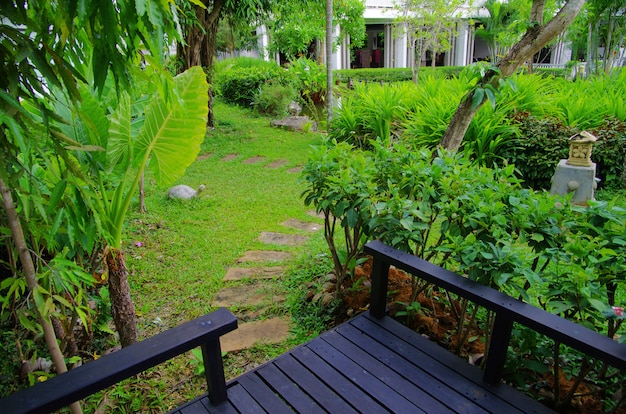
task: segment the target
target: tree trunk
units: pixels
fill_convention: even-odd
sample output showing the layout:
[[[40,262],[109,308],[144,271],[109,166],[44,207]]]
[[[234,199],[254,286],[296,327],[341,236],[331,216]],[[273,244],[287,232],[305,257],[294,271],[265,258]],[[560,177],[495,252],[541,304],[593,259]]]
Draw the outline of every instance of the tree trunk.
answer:
[[[326,43],[325,47],[326,53],[327,77],[326,105],[327,113],[327,129],[329,128],[333,117],[333,63],[332,59],[333,45],[333,0],[326,0]]]
[[[110,248],[105,253],[105,260],[108,268],[109,280],[109,289],[111,301],[111,311],[115,326],[120,338],[121,345],[124,347],[131,345],[137,342],[138,334],[136,319],[135,307],[130,295],[130,289],[128,281],[128,272],[122,250]]]
[[[209,84],[208,98],[208,109],[209,107],[207,126],[214,127],[214,119],[212,101],[212,72],[213,58],[215,53],[217,32],[219,27],[219,21],[221,13],[227,0],[216,0],[209,2],[205,0],[204,2],[206,9],[195,5],[197,24],[193,25],[189,25],[185,34],[185,44],[178,43],[177,48],[177,53],[184,63],[181,72],[195,66],[200,66],[204,68],[207,74],[207,80]]]
[[[534,19],[527,31],[520,41],[512,47],[504,58],[500,60],[496,66],[501,72],[500,76],[504,77],[511,76],[526,61],[530,59],[553,39],[559,35],[576,17],[584,4],[586,0],[568,0],[555,17],[543,26],[540,22],[546,0],[534,0],[531,15]],[[457,151],[474,116],[485,100],[472,111],[473,91],[458,107],[439,145],[451,151]],[[500,87],[496,81],[497,75],[495,71],[488,71],[478,84],[484,85],[491,82],[494,87]]]
[[[144,174],[142,171],[139,186],[139,212],[143,214],[147,212],[147,209],[145,203],[145,182],[144,178],[145,178]]]
[[[27,245],[22,226],[9,189],[5,184],[3,179],[0,178],[0,192],[7,218],[22,267],[29,291],[32,293],[37,287],[36,272],[34,264]],[[37,314],[44,333],[44,339],[52,358],[57,374],[61,374],[67,372],[64,357],[60,350],[53,326],[49,318],[39,312],[41,311],[35,306],[34,308]],[[70,405],[71,411],[75,414],[81,414],[82,410],[78,401]]]
[[[468,98],[461,102],[454,114],[446,131],[438,146],[455,151],[461,146],[463,138],[474,116],[474,112],[472,109],[472,98],[471,94]]]

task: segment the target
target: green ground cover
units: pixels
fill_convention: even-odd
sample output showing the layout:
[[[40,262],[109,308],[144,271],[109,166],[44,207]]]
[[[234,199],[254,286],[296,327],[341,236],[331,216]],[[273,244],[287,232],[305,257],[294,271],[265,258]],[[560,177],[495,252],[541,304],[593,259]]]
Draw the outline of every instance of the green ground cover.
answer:
[[[216,128],[208,132],[199,157],[176,184],[185,184],[197,188],[201,183],[207,187],[196,200],[183,201],[166,199],[167,189],[158,187],[146,176],[146,213],[140,214],[135,207],[129,218],[124,246],[131,274],[129,279],[138,314],[141,337],[145,338],[213,310],[211,303],[219,289],[233,283],[221,281],[227,270],[247,250],[269,249],[257,239],[262,231],[289,233],[297,231],[281,225],[286,219],[293,218],[305,221],[315,221],[299,196],[304,188],[298,173],[288,171],[306,163],[309,146],[321,142],[321,133],[295,133],[271,127],[269,118],[255,117],[250,111],[215,102]],[[92,397],[86,405],[86,413],[101,405],[123,412],[165,411],[207,391],[205,381],[197,372],[201,365],[191,352]],[[273,307],[263,315],[287,315],[291,303],[299,300],[288,295],[290,285],[297,296],[299,283],[292,281],[306,278],[298,263],[311,261],[310,252],[323,250],[321,234],[314,235],[305,246],[270,247],[290,251],[293,258],[287,266],[291,275],[275,284],[275,293],[287,295],[287,305]],[[267,345],[225,356],[227,376],[232,377],[291,348],[316,332],[294,327],[292,337],[282,344]],[[285,159],[284,165],[277,168],[265,168],[268,163]],[[246,164],[244,160],[259,156],[265,158],[260,163]],[[230,161],[222,160],[229,154],[238,154]]]

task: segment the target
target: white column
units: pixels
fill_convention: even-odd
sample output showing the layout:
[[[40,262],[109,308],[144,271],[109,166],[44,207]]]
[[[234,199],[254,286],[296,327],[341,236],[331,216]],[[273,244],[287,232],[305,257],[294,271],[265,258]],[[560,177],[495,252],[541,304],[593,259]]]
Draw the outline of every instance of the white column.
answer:
[[[570,42],[564,42],[560,40],[555,44],[553,45],[552,50],[550,62],[552,64],[557,64],[564,65],[572,59],[572,51]]]
[[[269,48],[269,36],[266,25],[262,25],[257,28],[257,46],[259,51],[259,55],[266,61],[270,61]]]
[[[455,66],[464,66],[468,64],[468,52],[470,40],[469,26],[467,21],[463,21],[459,23],[460,27],[456,39],[454,51],[454,60],[450,63]]]
[[[344,44],[346,42],[342,42],[337,49],[333,48],[332,58],[332,64],[333,70],[338,69],[343,69],[342,64],[342,60]],[[337,40],[340,35],[340,28],[338,24],[334,29],[333,34],[333,46]]]
[[[384,57],[384,67],[387,68],[393,67],[393,53],[395,42],[393,34],[393,24],[384,24],[384,38],[385,42]]]
[[[404,68],[409,67],[408,54],[408,35],[406,31],[406,26],[397,29],[394,45],[394,67],[399,68]]]

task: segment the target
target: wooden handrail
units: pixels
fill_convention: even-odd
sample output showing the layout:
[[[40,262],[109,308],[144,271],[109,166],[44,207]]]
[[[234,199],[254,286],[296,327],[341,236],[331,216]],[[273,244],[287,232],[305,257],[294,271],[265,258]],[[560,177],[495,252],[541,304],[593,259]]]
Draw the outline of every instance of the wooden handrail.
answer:
[[[513,298],[492,288],[466,278],[405,252],[398,250],[378,241],[372,241],[365,245],[364,252],[373,257],[372,286],[370,312],[374,317],[381,318],[386,314],[387,285],[389,266],[393,266],[467,299],[494,312],[496,317],[484,373],[486,383],[495,384],[500,383],[513,323],[517,322],[557,341],[580,351],[587,355],[601,360],[621,370],[626,370],[626,346],[599,333],[536,307]]]
[[[0,413],[47,413],[63,407],[175,357],[198,346],[202,348],[210,401],[216,404],[227,399],[226,388],[219,337],[237,328],[237,318],[224,307],[217,310],[130,346],[28,388],[0,400]]]

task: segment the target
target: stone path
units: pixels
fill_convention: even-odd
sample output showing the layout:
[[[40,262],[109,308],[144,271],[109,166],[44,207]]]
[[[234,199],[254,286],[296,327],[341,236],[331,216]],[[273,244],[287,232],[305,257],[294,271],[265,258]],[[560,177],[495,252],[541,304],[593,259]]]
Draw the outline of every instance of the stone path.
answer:
[[[233,352],[254,347],[259,344],[270,344],[284,342],[289,334],[289,317],[278,317],[266,316],[266,311],[278,308],[284,303],[284,297],[277,291],[275,282],[283,276],[285,269],[284,264],[292,257],[288,251],[276,250],[277,246],[288,248],[306,243],[309,236],[305,234],[299,234],[272,232],[261,232],[258,240],[268,245],[268,249],[246,251],[228,270],[223,279],[226,286],[219,291],[211,303],[212,307],[228,307],[239,319],[238,329],[223,336],[221,342],[222,352]],[[280,159],[269,162],[265,157],[257,156],[239,160],[239,154],[228,154],[220,160],[224,162],[241,162],[247,164],[265,164],[264,168],[276,169],[288,165],[288,160]],[[314,232],[322,228],[323,224],[290,219],[281,224],[287,228],[305,232]],[[295,174],[302,169],[299,165],[285,171]]]

